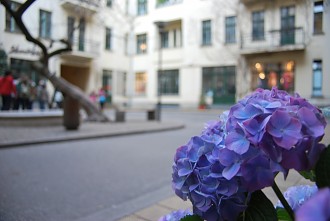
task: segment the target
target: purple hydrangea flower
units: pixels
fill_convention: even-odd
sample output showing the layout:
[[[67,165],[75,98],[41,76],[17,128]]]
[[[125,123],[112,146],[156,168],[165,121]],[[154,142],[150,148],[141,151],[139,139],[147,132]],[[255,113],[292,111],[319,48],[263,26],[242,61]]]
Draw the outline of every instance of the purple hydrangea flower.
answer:
[[[323,136],[326,123],[325,119],[320,110],[298,95],[291,95],[274,87],[272,90],[257,89],[254,93],[242,99],[227,112],[223,113],[217,121],[209,122],[199,136],[192,137],[187,144],[178,148],[174,158],[172,181],[172,186],[178,196],[185,200],[189,199],[193,203],[194,213],[207,220],[234,220],[245,209],[249,193],[272,185],[277,172],[283,172],[285,177],[290,169],[295,169],[299,171],[312,169],[325,146],[319,143]]]
[[[165,215],[161,217],[160,217],[158,221],[180,221],[180,219],[181,219],[188,215],[192,215],[192,214],[191,210],[187,209],[188,210],[181,210],[173,211],[169,214]]]
[[[299,186],[294,186],[290,187],[284,192],[284,196],[286,200],[292,209],[295,211],[298,209],[308,200],[318,191],[318,189],[316,185],[311,186],[309,185],[301,185]],[[279,201],[276,206],[276,207],[280,207],[283,208],[283,206]]]
[[[319,191],[312,197],[301,206],[295,213],[296,221],[326,221],[330,220],[330,188],[326,188]]]

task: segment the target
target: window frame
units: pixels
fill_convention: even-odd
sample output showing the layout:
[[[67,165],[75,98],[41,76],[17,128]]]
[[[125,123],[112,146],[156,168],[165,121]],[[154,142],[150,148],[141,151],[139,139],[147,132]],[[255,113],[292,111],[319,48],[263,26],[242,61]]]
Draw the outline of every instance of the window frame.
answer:
[[[5,18],[5,31],[12,33],[22,33],[21,29],[17,26],[16,21],[14,19],[6,9]],[[14,1],[10,1],[10,7],[15,10],[16,10],[23,4]]]
[[[106,0],[106,7],[111,8],[112,8],[113,4],[113,1],[111,0]]]
[[[212,23],[211,19],[207,19],[209,20],[203,20],[202,23],[202,46],[208,46],[212,45]]]
[[[237,17],[235,16],[228,16],[226,17],[225,18],[225,43],[228,44],[233,44],[237,42],[236,29],[237,22],[236,21]],[[229,20],[232,19],[232,21]]]
[[[252,40],[254,41],[258,41],[265,40],[265,11],[263,10],[259,11],[256,11],[252,12],[252,18],[251,16],[252,22]]]
[[[160,45],[162,49],[168,48],[170,47],[169,40],[169,31],[164,31],[160,33]]]
[[[146,15],[148,12],[148,0],[137,0],[137,15],[139,16]]]
[[[318,59],[320,60],[313,60],[312,69],[313,69],[312,84],[312,97],[321,97],[323,96],[322,92],[323,74],[323,67],[322,60]],[[320,82],[316,82],[316,79],[319,79]],[[317,87],[317,83],[319,84]],[[318,74],[318,76],[315,75]]]
[[[316,35],[320,34],[324,34],[323,25],[324,21],[323,23],[324,5],[324,1],[316,1],[314,2],[313,11],[313,34]],[[319,25],[317,21],[316,22],[316,18],[318,18],[318,20],[320,24]],[[317,27],[319,28],[316,28]]]
[[[42,38],[47,39],[51,39],[52,33],[52,12],[41,9],[39,11],[39,37]]]
[[[179,69],[172,69],[168,70],[158,70],[157,75],[158,73],[158,94],[168,96],[179,96],[180,90],[180,76]],[[164,85],[165,82],[165,87]],[[174,82],[174,86],[173,84]]]
[[[105,50],[111,51],[112,49],[112,29],[110,27],[106,27],[105,30]]]
[[[145,33],[141,34],[136,35],[136,54],[146,54],[147,52],[148,45],[147,42],[147,34]],[[144,43],[146,47],[145,49],[141,49],[141,47]]]

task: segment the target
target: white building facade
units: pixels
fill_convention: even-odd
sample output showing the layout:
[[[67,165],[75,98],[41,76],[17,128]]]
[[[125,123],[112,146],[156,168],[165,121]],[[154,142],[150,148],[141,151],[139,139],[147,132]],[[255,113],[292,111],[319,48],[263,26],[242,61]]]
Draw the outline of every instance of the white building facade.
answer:
[[[197,107],[202,97],[208,95],[213,105],[218,105],[232,103],[259,87],[268,88],[275,86],[291,93],[296,92],[318,105],[330,105],[330,87],[326,86],[330,79],[330,70],[329,21],[330,7],[328,1],[296,0],[235,0],[231,1],[219,0],[115,0],[110,1],[74,0],[58,0],[54,1],[40,0],[34,3],[24,16],[24,20],[31,32],[48,43],[53,39],[67,38],[73,42],[73,51],[51,59],[50,66],[51,71],[76,85],[88,94],[101,88],[105,89],[111,97],[111,103],[134,105],[154,104],[160,101],[165,105],[176,105],[182,107]],[[29,61],[38,59],[39,52],[36,47],[25,40],[1,5],[0,12],[0,24],[1,34],[0,43],[8,56],[8,62],[18,75],[27,71],[31,78],[38,79],[38,75],[29,68]],[[13,4],[25,2],[16,0]]]

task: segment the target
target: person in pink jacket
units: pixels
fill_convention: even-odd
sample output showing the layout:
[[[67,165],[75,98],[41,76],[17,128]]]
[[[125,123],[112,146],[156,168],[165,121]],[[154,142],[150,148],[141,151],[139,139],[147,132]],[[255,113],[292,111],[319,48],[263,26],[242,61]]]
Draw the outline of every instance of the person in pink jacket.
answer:
[[[2,97],[2,105],[1,110],[9,110],[11,106],[12,101],[12,97],[16,94],[16,87],[14,84],[14,80],[12,76],[12,72],[10,71],[6,71],[3,77],[0,78],[0,93]]]

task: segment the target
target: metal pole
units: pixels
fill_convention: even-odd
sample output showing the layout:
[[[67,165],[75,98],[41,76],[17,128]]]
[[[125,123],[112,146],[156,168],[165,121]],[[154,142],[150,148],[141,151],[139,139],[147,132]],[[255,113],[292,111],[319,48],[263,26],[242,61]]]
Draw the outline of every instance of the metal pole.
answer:
[[[165,23],[166,22],[155,22],[155,26],[156,25],[158,29],[159,41],[159,54],[158,63],[158,73],[157,80],[158,90],[157,97],[156,112],[156,116],[155,116],[157,121],[161,121],[161,97],[162,93],[161,90],[160,77],[162,74],[162,47],[161,36],[164,31]]]
[[[159,27],[159,49],[158,72],[158,95],[157,108],[157,112],[156,119],[159,121],[161,121],[161,89],[161,85],[160,78],[162,74],[162,50],[161,35],[162,33]]]

